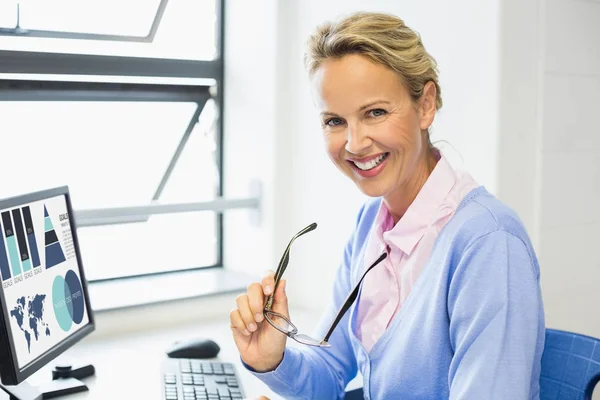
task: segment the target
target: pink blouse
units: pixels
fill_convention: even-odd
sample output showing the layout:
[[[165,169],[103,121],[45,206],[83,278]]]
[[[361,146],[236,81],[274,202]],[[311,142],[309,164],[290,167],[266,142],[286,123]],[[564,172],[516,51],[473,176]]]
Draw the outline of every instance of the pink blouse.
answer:
[[[442,153],[437,164],[415,199],[395,226],[392,218],[383,200],[370,233],[364,259],[365,269],[388,247],[388,257],[365,276],[360,295],[357,312],[357,335],[368,352],[388,326],[394,316],[405,302],[428,259],[435,240],[439,232],[451,218],[462,200],[471,190],[479,186],[467,172],[455,171]]]

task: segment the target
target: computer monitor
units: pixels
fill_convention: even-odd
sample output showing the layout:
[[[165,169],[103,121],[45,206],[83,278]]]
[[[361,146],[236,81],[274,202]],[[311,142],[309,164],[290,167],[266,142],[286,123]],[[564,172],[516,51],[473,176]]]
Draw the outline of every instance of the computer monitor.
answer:
[[[0,200],[0,275],[2,283],[0,290],[0,374],[3,389],[18,398],[17,388],[25,386],[30,392],[32,387],[23,381],[94,330],[94,322],[78,243],[76,227],[68,188],[67,186]],[[13,386],[13,392],[5,388]]]

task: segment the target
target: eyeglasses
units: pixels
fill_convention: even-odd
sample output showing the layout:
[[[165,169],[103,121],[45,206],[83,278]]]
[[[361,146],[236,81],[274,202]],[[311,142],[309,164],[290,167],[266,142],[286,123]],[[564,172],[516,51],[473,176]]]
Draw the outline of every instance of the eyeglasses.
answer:
[[[267,321],[276,329],[290,338],[302,344],[319,347],[331,347],[328,341],[335,328],[356,299],[362,282],[368,272],[387,257],[387,252],[384,252],[374,263],[369,266],[348,296],[341,307],[326,334],[322,340],[317,340],[305,334],[299,333],[297,327],[285,316],[272,310],[273,301],[275,292],[283,274],[289,263],[289,254],[292,243],[299,237],[317,228],[317,223],[312,223],[293,236],[285,250],[276,270],[274,278],[275,281],[273,293],[268,297],[263,313]]]

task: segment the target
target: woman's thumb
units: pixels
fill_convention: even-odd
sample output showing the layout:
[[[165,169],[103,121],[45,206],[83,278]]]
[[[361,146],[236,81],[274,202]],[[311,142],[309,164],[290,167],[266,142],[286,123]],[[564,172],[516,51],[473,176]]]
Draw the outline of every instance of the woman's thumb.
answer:
[[[283,278],[277,286],[274,298],[273,305],[273,310],[288,317],[289,317],[288,308],[288,301],[287,296],[285,291],[287,282]]]

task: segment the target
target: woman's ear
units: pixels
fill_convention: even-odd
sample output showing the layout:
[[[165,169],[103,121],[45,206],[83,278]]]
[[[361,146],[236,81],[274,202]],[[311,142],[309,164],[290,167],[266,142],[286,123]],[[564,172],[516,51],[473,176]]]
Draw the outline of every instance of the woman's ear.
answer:
[[[425,130],[429,128],[433,122],[435,116],[436,110],[436,106],[437,90],[435,85],[433,81],[429,81],[424,85],[423,92],[419,100],[420,122],[420,126],[421,130]]]

